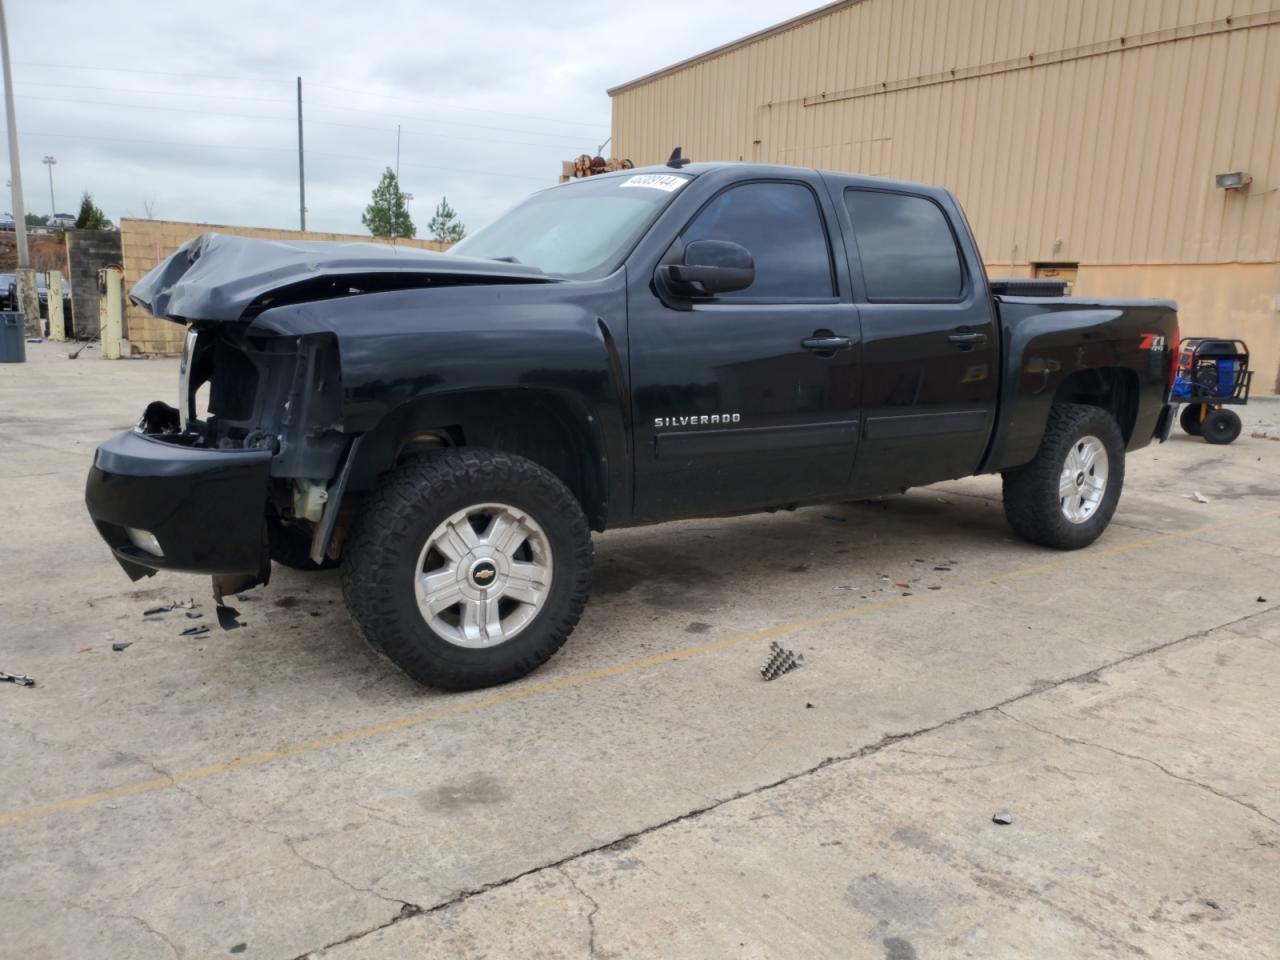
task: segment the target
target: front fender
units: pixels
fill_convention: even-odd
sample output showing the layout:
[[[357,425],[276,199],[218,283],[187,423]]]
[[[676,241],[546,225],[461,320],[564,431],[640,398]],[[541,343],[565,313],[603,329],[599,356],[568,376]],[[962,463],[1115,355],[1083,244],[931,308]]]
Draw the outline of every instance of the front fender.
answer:
[[[502,397],[517,421],[523,397],[556,397],[587,434],[602,477],[611,516],[629,512],[630,473],[610,466],[627,463],[625,323],[625,300],[620,273],[600,281],[547,284],[474,285],[394,291],[278,307],[260,314],[252,323],[248,335],[295,335],[324,331],[336,337],[342,381],[342,430],[349,434],[369,434],[369,441],[393,431],[398,420],[413,422],[416,410],[442,410],[441,416],[465,415],[469,397]],[[376,465],[383,444],[364,442],[361,457]],[[351,487],[358,490],[369,469],[358,464]]]

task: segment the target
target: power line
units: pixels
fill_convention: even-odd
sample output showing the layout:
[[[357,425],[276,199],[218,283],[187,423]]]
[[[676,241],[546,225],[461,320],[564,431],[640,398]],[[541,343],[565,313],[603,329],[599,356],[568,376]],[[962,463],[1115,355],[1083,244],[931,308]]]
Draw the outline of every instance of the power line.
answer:
[[[313,86],[349,93],[358,96],[375,97],[449,109],[464,110],[469,112],[490,114],[500,116],[509,116],[564,124],[590,127],[596,129],[609,124],[605,122],[596,122],[509,112],[488,110],[467,106],[463,106],[439,101],[405,97],[397,95],[362,91],[330,84],[314,83]]]
[[[253,152],[296,154],[296,147],[276,147],[221,144],[212,144],[194,141],[180,141],[109,137],[60,133],[37,130],[31,131],[25,130],[19,135],[25,140],[41,137],[51,137],[64,139],[97,141],[154,146],[173,146],[187,148],[248,151]],[[473,174],[536,181],[547,184],[550,178],[480,169],[402,162],[402,166],[468,175]],[[319,156],[373,163],[385,165],[385,157],[363,156],[312,150],[307,150],[308,157]]]
[[[275,114],[248,114],[210,110],[200,110],[184,107],[91,100],[73,98],[45,97],[23,94],[19,99],[30,101],[37,101],[113,107],[119,109],[147,110],[186,114],[190,116],[212,116],[275,122],[290,122],[294,118]],[[444,139],[563,149],[568,149],[550,141],[535,142],[487,137],[470,137],[434,132],[414,134]],[[383,132],[387,132],[389,128],[324,120],[312,119],[310,123]],[[554,135],[565,141],[583,142],[581,137],[566,135]],[[523,133],[538,133],[530,131],[516,131]]]
[[[285,98],[267,98],[249,97],[233,94],[212,94],[182,91],[173,91],[131,87],[115,87],[87,84],[67,84],[25,80],[14,83],[19,87],[46,87],[143,94],[166,96],[191,97],[206,99],[233,100],[252,102],[288,104],[294,102]]]
[[[51,67],[61,71],[69,70],[125,73],[179,77],[190,77],[219,80],[220,81],[233,80],[256,83],[286,83],[287,78],[275,77],[248,77],[225,74],[212,74],[147,70],[140,70],[133,68],[94,66],[79,66],[57,61],[45,61],[15,60],[14,63],[31,66]]]
[[[361,96],[395,100],[470,112],[548,121],[565,124],[598,128],[607,124],[557,117],[551,117],[504,111],[496,111],[438,101],[404,97],[399,95],[357,90],[333,84],[311,83],[310,86],[322,87]],[[71,65],[59,62],[15,60],[15,63],[32,66],[51,67],[59,70],[102,71],[143,75],[186,77],[224,81],[231,80],[254,83],[285,84],[288,78],[270,77],[248,77],[225,74],[214,74],[145,70],[132,68]]]

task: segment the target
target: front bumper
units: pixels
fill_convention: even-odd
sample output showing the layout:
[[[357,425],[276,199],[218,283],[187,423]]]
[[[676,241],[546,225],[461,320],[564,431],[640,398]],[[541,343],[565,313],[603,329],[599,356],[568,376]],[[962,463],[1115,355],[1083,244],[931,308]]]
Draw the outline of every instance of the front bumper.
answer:
[[[98,448],[86,484],[85,502],[91,518],[128,575],[135,580],[163,569],[216,575],[255,575],[269,568],[265,520],[271,458],[270,450],[221,450],[195,447],[181,437],[161,437],[130,431],[112,437]],[[163,555],[138,545],[129,529],[153,535]]]

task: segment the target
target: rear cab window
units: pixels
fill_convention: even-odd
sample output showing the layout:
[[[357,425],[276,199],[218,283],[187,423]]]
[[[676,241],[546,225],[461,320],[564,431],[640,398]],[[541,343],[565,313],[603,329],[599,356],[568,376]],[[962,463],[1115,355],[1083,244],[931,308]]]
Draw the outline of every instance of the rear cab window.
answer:
[[[964,295],[964,268],[954,233],[942,209],[933,201],[923,196],[877,190],[849,188],[843,194],[860,260],[867,299],[873,302],[958,302]]]

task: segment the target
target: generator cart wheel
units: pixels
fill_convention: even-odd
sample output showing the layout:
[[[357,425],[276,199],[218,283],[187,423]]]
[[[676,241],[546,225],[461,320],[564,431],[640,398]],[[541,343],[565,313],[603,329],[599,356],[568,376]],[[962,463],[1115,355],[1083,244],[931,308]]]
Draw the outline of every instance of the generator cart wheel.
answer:
[[[389,474],[361,510],[343,555],[343,592],[351,617],[368,642],[418,682],[447,690],[474,689],[515,680],[541,665],[559,649],[577,624],[588,597],[593,550],[588,523],[576,498],[556,476],[529,460],[500,452],[462,448],[408,461]]]
[[[1056,404],[1052,409],[1038,453],[1031,463],[1003,473],[1004,509],[1013,531],[1031,542],[1059,549],[1077,549],[1092,543],[1106,529],[1117,506],[1123,484],[1125,462],[1124,439],[1111,413],[1099,407],[1076,404]]]
[[[313,572],[333,569],[339,566],[339,561],[327,556],[318,564],[311,560],[310,555],[311,537],[305,529],[286,524],[273,517],[268,519],[268,547],[271,560],[286,567],[305,572]]]
[[[1190,404],[1183,407],[1179,417],[1180,425],[1184,432],[1192,436],[1202,436],[1203,404]]]
[[[1231,443],[1240,435],[1242,428],[1242,421],[1236,413],[1228,409],[1218,409],[1209,413],[1201,425],[1203,438],[1210,444],[1223,445]]]

